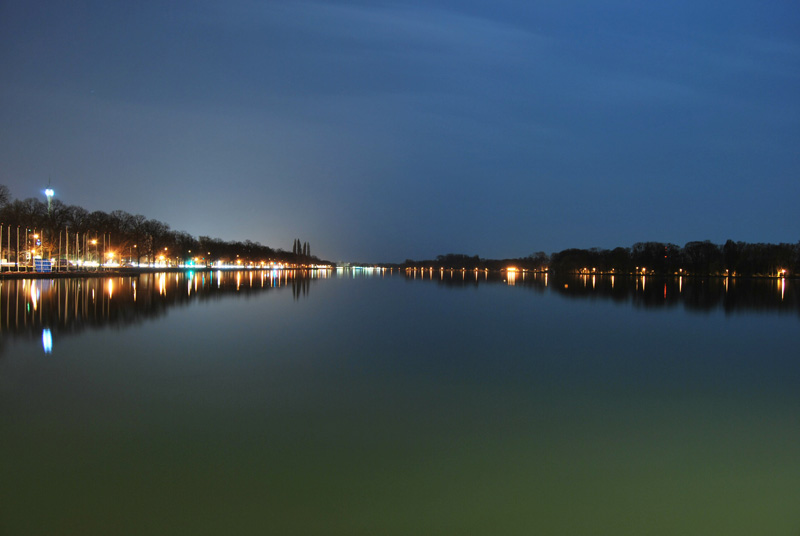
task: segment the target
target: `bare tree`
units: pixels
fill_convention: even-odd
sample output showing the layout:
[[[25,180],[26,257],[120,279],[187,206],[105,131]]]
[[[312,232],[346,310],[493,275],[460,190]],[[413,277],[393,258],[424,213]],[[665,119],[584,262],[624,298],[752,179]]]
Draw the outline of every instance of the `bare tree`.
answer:
[[[0,184],[0,207],[4,207],[11,201],[10,192],[6,185]]]
[[[164,254],[163,249],[170,239],[170,229],[168,224],[152,219],[144,222],[145,242],[145,246],[148,252],[150,263],[154,263],[158,255]]]

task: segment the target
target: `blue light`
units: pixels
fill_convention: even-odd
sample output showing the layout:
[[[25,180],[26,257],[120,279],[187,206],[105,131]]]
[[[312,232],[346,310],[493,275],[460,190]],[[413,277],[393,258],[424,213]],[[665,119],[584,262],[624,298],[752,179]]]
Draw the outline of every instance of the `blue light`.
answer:
[[[47,355],[52,352],[52,337],[50,329],[44,328],[42,336],[42,342],[44,351]]]

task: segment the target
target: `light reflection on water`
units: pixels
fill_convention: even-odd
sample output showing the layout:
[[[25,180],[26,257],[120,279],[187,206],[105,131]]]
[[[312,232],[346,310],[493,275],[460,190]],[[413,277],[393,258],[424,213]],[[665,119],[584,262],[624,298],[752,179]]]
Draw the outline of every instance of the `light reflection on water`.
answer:
[[[1,533],[158,534],[655,534],[791,534],[799,525],[800,452],[797,299],[792,281],[778,286],[772,281],[713,281],[615,277],[559,278],[550,275],[517,273],[512,287],[504,275],[425,271],[424,276],[346,272],[324,281],[286,272],[163,274],[133,279],[3,281],[0,324],[5,350],[0,356],[0,458],[15,463],[0,464]],[[53,330],[53,354],[42,355],[44,328]]]
[[[310,281],[331,276],[326,270],[273,270],[228,272],[217,270],[146,274],[131,277],[0,280],[0,333],[8,335],[34,334],[48,328],[58,337],[70,332],[107,325],[121,327],[128,323],[136,323],[149,316],[158,316],[173,306],[245,289],[250,292],[291,287],[295,299],[308,295]],[[465,270],[440,269],[436,278],[433,269],[419,270],[419,280],[438,283],[450,288],[500,283],[541,293],[546,290],[567,298],[602,298],[649,309],[682,305],[689,310],[703,312],[721,309],[727,313],[753,311],[771,311],[800,314],[800,300],[795,285],[787,285],[787,279],[688,278],[678,277],[656,278],[656,287],[647,284],[649,276],[622,277],[622,285],[617,285],[617,275],[581,275],[556,277],[556,285],[548,290],[550,273],[528,273],[514,269],[499,274],[473,270],[474,277],[467,278]],[[352,270],[338,273],[347,277],[400,277],[400,272]],[[402,276],[416,281],[417,269]],[[182,295],[177,290],[182,287],[187,289]]]
[[[771,311],[779,313],[800,314],[800,297],[797,284],[784,278],[739,278],[727,277],[699,278],[679,276],[663,277],[648,275],[630,276],[586,274],[559,276],[546,273],[515,271],[488,273],[483,276],[465,279],[463,270],[440,269],[438,279],[427,278],[428,269],[406,271],[405,276],[408,280],[432,281],[449,288],[466,288],[489,284],[502,284],[541,293],[547,290],[567,299],[609,299],[617,303],[626,303],[646,309],[681,306],[693,312],[709,312],[722,309],[726,314],[732,313],[761,312]],[[553,281],[555,286],[548,288]]]
[[[225,272],[217,270],[213,272],[147,273],[135,276],[93,277],[46,279],[18,279],[0,280],[0,334],[7,336],[36,335],[45,330],[51,333],[48,351],[52,350],[52,338],[81,331],[87,328],[110,326],[119,327],[140,322],[147,317],[158,317],[171,307],[185,305],[195,299],[208,299],[236,292],[256,292],[290,287],[296,300],[307,295],[311,280],[327,277],[325,270],[287,270],[247,271],[246,281],[242,281],[243,271]],[[186,288],[188,292],[180,293],[179,288]]]

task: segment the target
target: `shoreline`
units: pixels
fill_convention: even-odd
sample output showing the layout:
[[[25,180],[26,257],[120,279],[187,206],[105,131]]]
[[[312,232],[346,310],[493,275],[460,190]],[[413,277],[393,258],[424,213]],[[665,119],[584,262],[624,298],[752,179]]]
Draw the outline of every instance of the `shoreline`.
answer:
[[[114,277],[136,275],[143,273],[172,272],[179,272],[190,270],[189,268],[176,268],[172,267],[166,268],[163,267],[159,268],[113,268],[105,270],[77,270],[45,272],[23,271],[4,271],[0,272],[0,280],[7,279],[52,279],[75,278]],[[198,269],[194,267],[193,271],[211,271],[211,268],[202,267]]]
[[[150,273],[210,272],[222,270],[227,271],[247,271],[272,270],[272,268],[254,267],[144,267],[132,268],[111,268],[103,270],[77,270],[48,272],[20,271],[0,271],[0,280],[37,279],[93,278],[102,277],[122,277]],[[315,270],[320,268],[299,267],[295,268],[284,267],[280,270]]]
[[[39,279],[92,278],[109,277],[123,277],[151,273],[210,272],[222,270],[227,271],[249,271],[272,270],[272,268],[256,267],[130,267],[126,268],[112,268],[105,270],[77,270],[50,272],[18,271],[0,271],[0,280]],[[759,279],[798,279],[796,275],[737,275],[715,274],[662,274],[654,273],[642,274],[638,273],[600,272],[591,273],[571,272],[561,273],[518,270],[519,273],[526,272],[530,273],[545,274],[552,276],[566,275],[573,276],[606,276],[670,278],[679,277],[704,278]],[[315,270],[332,268],[285,267],[280,270]],[[504,274],[505,269],[487,271],[490,273]],[[463,271],[460,269],[444,269],[448,271]],[[398,269],[398,275],[403,270]],[[421,270],[428,271],[429,267]],[[474,270],[462,270],[470,272]]]

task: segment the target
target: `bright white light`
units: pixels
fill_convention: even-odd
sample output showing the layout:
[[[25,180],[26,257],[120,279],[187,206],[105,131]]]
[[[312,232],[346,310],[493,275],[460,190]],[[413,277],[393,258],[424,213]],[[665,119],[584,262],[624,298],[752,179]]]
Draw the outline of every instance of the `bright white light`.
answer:
[[[54,190],[49,188],[45,190],[45,193],[47,197],[52,197],[54,194]]]

